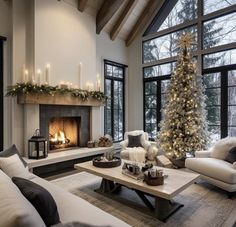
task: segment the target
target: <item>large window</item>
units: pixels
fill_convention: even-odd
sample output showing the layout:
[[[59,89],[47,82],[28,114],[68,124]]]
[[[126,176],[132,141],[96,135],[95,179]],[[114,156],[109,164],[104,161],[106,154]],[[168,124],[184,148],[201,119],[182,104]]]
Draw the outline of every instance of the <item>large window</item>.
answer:
[[[144,128],[149,134],[150,138],[155,139],[159,129],[158,126],[162,117],[161,110],[165,102],[165,94],[169,79],[174,69],[177,58],[178,50],[176,42],[182,33],[191,32],[194,36],[195,44],[192,48],[193,55],[197,62],[198,70],[203,76],[204,83],[206,87],[206,93],[207,98],[206,102],[208,114],[209,129],[213,140],[216,140],[227,135],[236,136],[236,102],[235,104],[236,84],[236,37],[236,0],[166,0],[161,9],[143,35],[143,71],[144,93]]]
[[[125,113],[124,106],[124,90],[125,72],[125,68],[126,66],[113,62],[105,60],[104,63],[105,93],[107,95],[108,99],[106,103],[105,110],[105,125],[104,129],[105,133],[111,135],[113,138],[114,142],[117,142],[123,140],[124,130]]]

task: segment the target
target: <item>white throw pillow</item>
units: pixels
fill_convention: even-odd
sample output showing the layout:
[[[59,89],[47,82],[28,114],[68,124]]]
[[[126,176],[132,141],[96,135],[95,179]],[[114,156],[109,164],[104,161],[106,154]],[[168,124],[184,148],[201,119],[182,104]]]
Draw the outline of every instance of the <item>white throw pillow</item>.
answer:
[[[35,176],[28,171],[28,168],[25,167],[17,154],[13,155],[9,157],[6,157],[0,158],[0,167],[10,178],[15,177],[19,177],[27,179],[31,179]]]
[[[1,216],[0,221],[0,226],[3,227],[27,227],[45,227],[45,225],[43,221],[38,213],[28,200],[23,196],[18,188],[4,172],[0,170],[0,212]]]
[[[222,139],[218,142],[210,149],[211,151],[211,157],[214,158],[224,160],[226,157],[228,153],[231,148],[236,146],[236,137],[227,137],[223,139]]]

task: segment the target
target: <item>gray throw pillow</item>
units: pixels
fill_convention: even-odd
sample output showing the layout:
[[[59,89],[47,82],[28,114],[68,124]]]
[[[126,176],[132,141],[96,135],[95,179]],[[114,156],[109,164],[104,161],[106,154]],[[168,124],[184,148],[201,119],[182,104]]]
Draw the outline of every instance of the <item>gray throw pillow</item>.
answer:
[[[17,154],[24,165],[26,168],[27,164],[25,161],[24,161],[15,145],[15,144],[13,145],[9,148],[5,150],[0,152],[0,157],[9,157],[15,154]]]
[[[128,146],[126,146],[132,148],[135,147],[143,147],[141,142],[141,138],[142,134],[138,135],[134,135],[136,136],[132,135],[128,135]]]
[[[236,147],[234,147],[230,149],[225,159],[225,161],[226,161],[233,164],[235,161],[236,163]]]

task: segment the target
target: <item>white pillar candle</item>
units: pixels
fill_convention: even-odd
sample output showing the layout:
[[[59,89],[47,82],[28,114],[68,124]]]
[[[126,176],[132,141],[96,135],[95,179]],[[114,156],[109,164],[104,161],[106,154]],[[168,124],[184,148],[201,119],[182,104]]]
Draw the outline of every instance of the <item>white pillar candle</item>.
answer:
[[[31,83],[34,84],[36,83],[34,74],[32,74],[31,79]]]
[[[25,64],[23,64],[22,69],[22,82],[25,83],[26,82],[25,75]]]
[[[79,67],[78,80],[79,88],[82,89],[82,71],[83,65],[82,67],[82,62],[79,63]]]
[[[101,75],[97,74],[97,90],[100,91],[101,89],[101,81],[100,76]]]
[[[37,82],[39,86],[41,83],[41,69],[37,69]]]
[[[93,91],[94,89],[94,85],[93,81],[90,85],[90,91]]]
[[[49,85],[50,81],[50,68],[51,68],[50,64],[48,64],[46,65],[45,74],[45,80],[47,85]]]
[[[29,77],[28,79],[29,73],[27,69],[25,69],[24,71],[24,75],[23,79],[24,77],[23,82],[26,83],[27,83],[29,79]]]

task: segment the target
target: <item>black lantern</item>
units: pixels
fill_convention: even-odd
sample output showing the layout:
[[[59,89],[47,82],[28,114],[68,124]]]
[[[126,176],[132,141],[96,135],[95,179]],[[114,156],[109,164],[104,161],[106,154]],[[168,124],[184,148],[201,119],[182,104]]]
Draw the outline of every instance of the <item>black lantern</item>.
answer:
[[[37,129],[32,137],[28,141],[28,158],[31,159],[39,159],[46,158],[48,154],[48,152],[47,139],[40,135],[40,131],[41,130]]]

